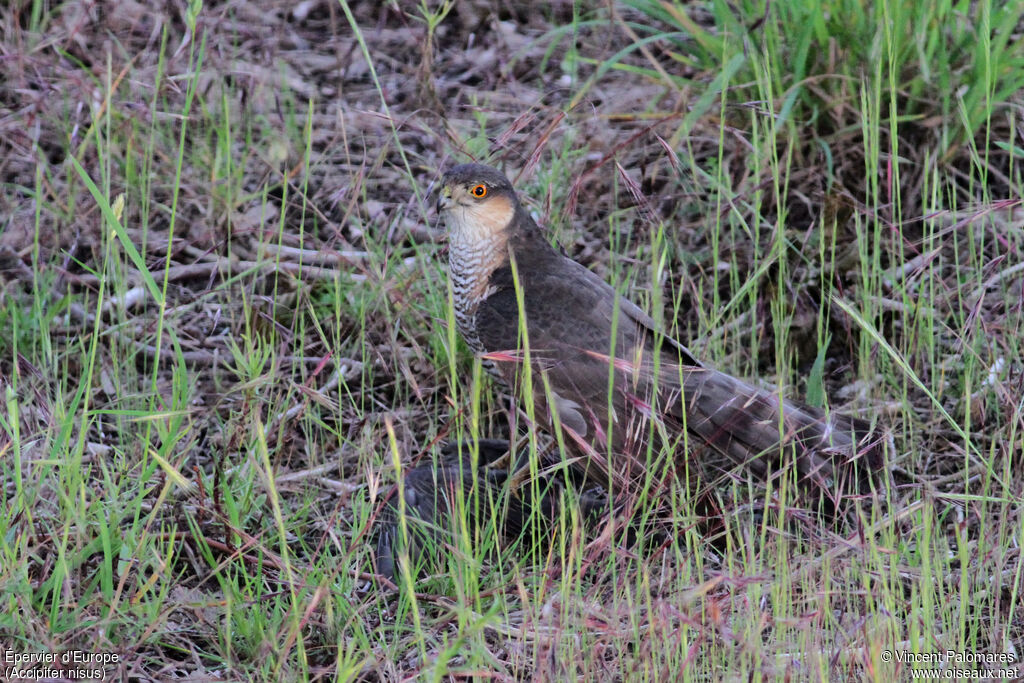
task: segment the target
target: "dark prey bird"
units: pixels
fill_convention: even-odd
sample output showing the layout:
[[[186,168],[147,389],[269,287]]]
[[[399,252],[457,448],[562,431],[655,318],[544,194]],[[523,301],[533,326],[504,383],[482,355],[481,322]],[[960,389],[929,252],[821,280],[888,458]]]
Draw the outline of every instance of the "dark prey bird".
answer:
[[[411,577],[416,580],[424,572],[442,569],[440,548],[444,545],[458,546],[457,535],[464,530],[476,539],[488,524],[493,524],[500,540],[507,545],[519,542],[524,549],[546,550],[559,514],[564,483],[560,477],[542,476],[536,488],[524,486],[511,496],[507,484],[510,473],[529,465],[523,461],[510,462],[510,443],[504,440],[480,439],[477,443],[477,468],[473,467],[474,444],[470,442],[449,442],[443,446],[437,463],[430,462],[411,469],[389,495],[377,520],[376,571],[400,586],[402,579],[401,564],[403,556],[407,558]],[[608,501],[602,490],[594,488],[581,492],[577,499],[582,519],[589,524],[595,521],[608,509]],[[521,449],[519,459],[527,452]]]
[[[594,273],[554,249],[520,202],[509,180],[497,170],[477,163],[454,166],[443,177],[438,206],[447,224],[455,314],[460,333],[491,374],[512,389],[521,403],[529,393],[539,425],[557,435],[560,429],[570,456],[585,476],[619,493],[662,490],[680,479],[687,456],[699,463],[710,449],[761,474],[780,463],[794,462],[802,478],[819,484],[826,492],[842,489],[857,466],[863,473],[882,466],[882,445],[865,421],[803,405],[708,367],[679,342],[659,332],[651,318]]]

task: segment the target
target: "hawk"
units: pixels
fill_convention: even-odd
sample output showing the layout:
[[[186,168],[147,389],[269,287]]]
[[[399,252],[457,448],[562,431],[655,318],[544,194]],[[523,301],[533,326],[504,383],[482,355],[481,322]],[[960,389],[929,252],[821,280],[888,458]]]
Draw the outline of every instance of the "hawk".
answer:
[[[721,372],[698,360],[683,344],[660,331],[650,316],[594,273],[556,249],[520,202],[510,181],[497,169],[474,163],[455,166],[443,176],[437,207],[447,226],[450,274],[457,328],[489,372],[530,405],[538,425],[561,438],[569,455],[588,479],[600,482],[616,494],[671,487],[690,457],[698,462],[711,450],[762,475],[780,462],[794,462],[802,478],[836,491],[858,466],[865,472],[882,466],[882,444],[867,421],[813,408]]]

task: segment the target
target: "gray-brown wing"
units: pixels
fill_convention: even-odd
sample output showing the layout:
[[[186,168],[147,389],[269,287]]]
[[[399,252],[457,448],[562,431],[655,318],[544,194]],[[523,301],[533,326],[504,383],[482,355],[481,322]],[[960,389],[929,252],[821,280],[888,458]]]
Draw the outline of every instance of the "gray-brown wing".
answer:
[[[529,263],[529,270],[520,271],[526,320],[526,336],[534,369],[542,371],[561,421],[583,437],[606,425],[610,374],[608,358],[632,358],[645,328],[635,319],[642,313],[594,274],[574,262],[556,255],[530,254],[530,258],[521,258],[520,262]],[[475,319],[478,338],[510,386],[521,385],[521,364],[525,357],[517,300],[511,265],[497,270],[491,277],[492,294],[480,305]],[[547,404],[547,392],[538,375],[535,379],[535,393],[543,407]]]

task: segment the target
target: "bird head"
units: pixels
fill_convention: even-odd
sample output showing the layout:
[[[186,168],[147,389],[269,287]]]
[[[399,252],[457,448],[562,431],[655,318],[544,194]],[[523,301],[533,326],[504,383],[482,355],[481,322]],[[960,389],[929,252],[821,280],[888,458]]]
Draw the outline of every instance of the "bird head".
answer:
[[[511,225],[518,209],[518,201],[511,183],[500,171],[484,165],[471,163],[454,166],[443,177],[437,203],[437,210],[445,217],[451,237],[460,241],[475,242],[481,240],[489,241],[502,233]]]

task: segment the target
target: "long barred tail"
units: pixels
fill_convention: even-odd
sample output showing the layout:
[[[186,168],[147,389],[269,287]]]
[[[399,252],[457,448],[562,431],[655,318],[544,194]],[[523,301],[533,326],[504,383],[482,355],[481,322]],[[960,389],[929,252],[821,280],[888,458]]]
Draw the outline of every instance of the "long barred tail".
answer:
[[[782,397],[779,393],[757,388],[731,376],[714,370],[701,368],[688,371],[685,376],[682,402],[688,431],[738,464],[746,464],[761,474],[777,462],[792,459],[802,477],[830,489],[841,484],[856,484],[856,488],[864,488],[872,473],[883,467],[885,449],[883,439],[867,421],[805,405]],[[843,489],[849,491],[851,486],[843,485]]]
[[[670,484],[670,470],[679,475],[683,466],[696,463],[706,476],[709,456],[718,453],[732,463],[762,475],[787,463],[793,463],[802,479],[836,495],[853,492],[867,492],[876,474],[883,469],[889,436],[868,421],[808,406],[782,396],[781,392],[759,388],[727,374],[697,364],[675,362],[674,349],[660,356],[661,364],[653,363],[654,354],[631,353],[615,358],[585,350],[584,361],[594,363],[592,374],[606,379],[608,362],[615,368],[614,394],[610,400],[602,397],[608,383],[593,382],[575,394],[554,395],[561,422],[577,450],[583,453],[590,477],[609,482],[615,490],[635,489],[639,484],[660,488]],[[567,386],[574,376],[565,372],[559,387]],[[602,409],[610,403],[612,419]]]

